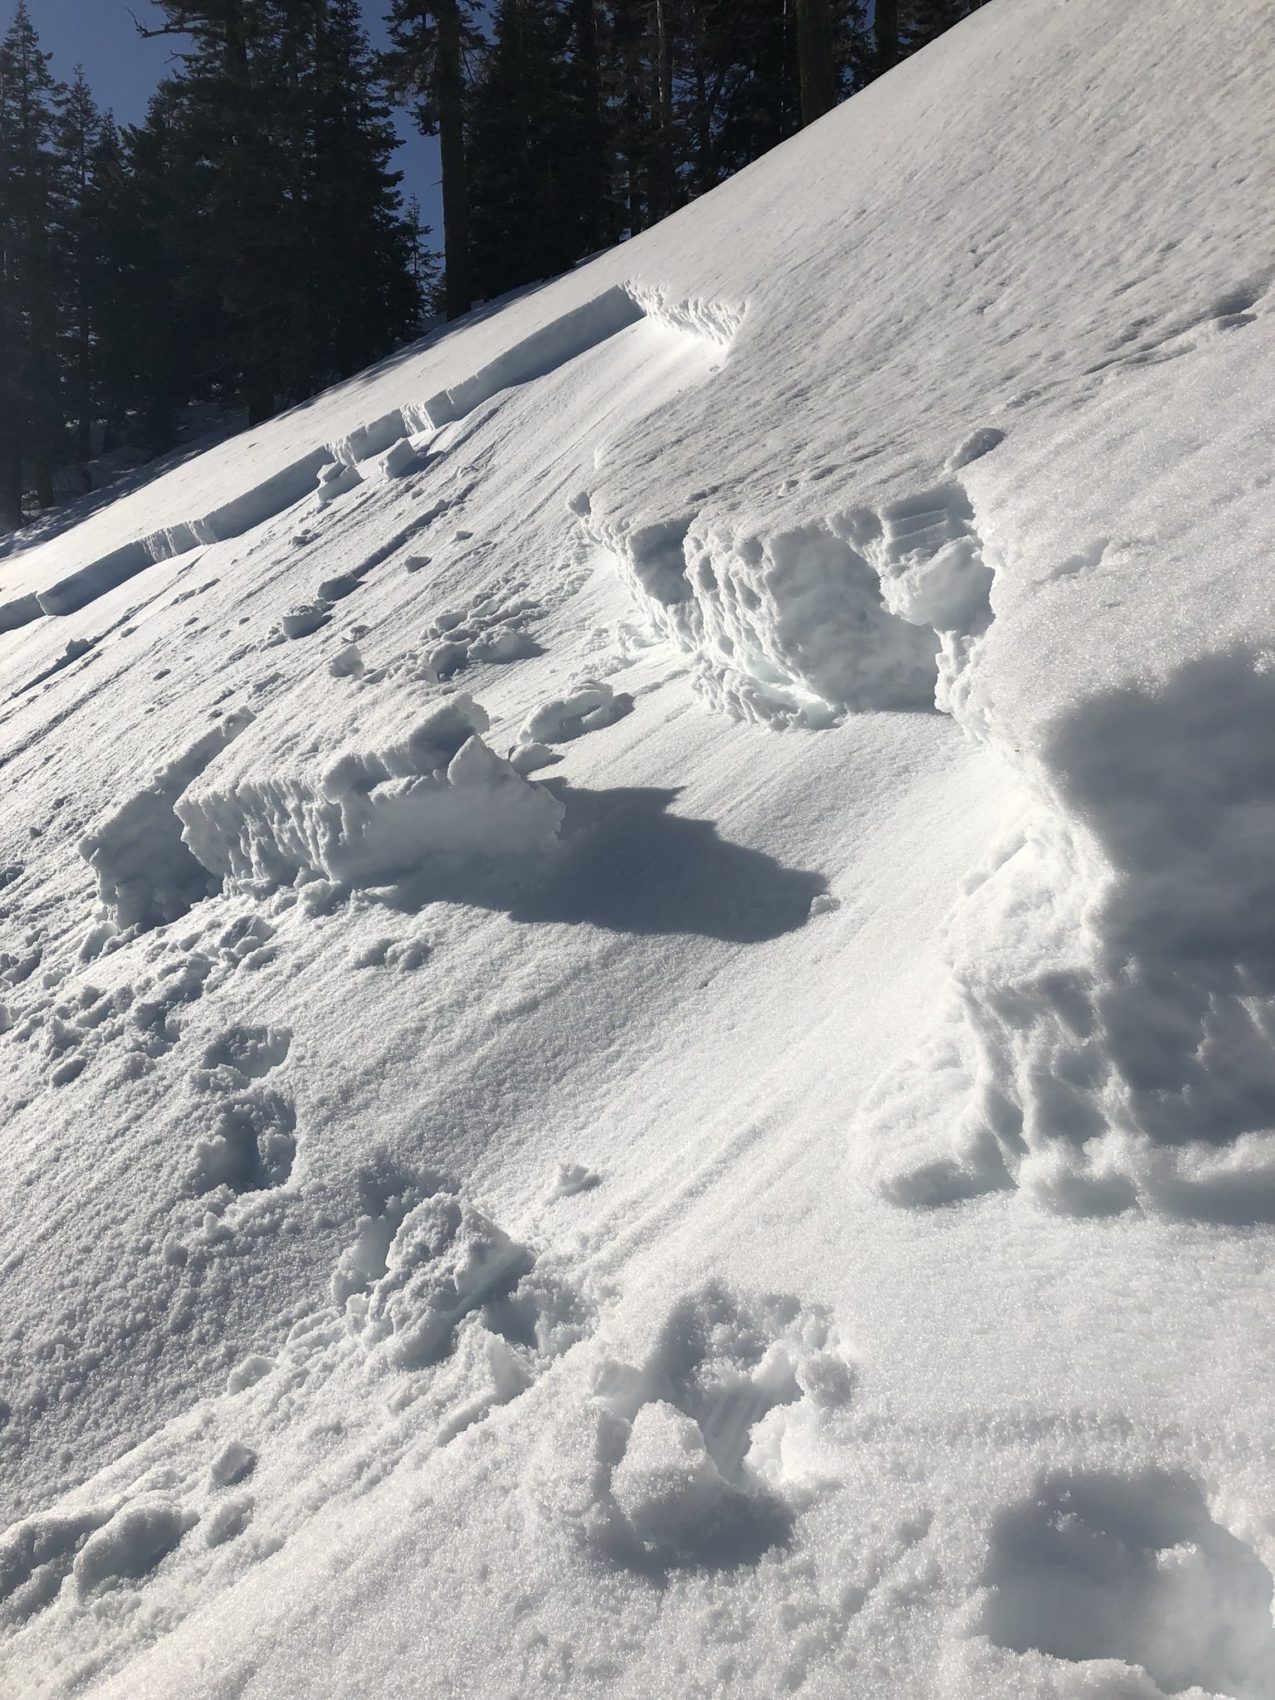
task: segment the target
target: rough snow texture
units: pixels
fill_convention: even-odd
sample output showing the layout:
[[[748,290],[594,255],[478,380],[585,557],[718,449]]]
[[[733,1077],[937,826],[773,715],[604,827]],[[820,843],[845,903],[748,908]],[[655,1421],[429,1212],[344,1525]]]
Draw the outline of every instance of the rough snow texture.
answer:
[[[265,884],[291,884],[300,874],[353,884],[385,884],[412,875],[419,877],[431,861],[499,862],[547,851],[555,842],[564,807],[551,793],[532,785],[482,741],[489,717],[469,696],[457,695],[405,727],[397,739],[324,751],[311,749],[301,761],[287,758],[262,723],[259,740],[242,747],[232,760],[211,769],[177,803],[184,843],[204,867],[226,878]]]
[[[99,898],[120,928],[153,926],[174,920],[216,888],[215,870],[191,856],[174,805],[188,786],[251,721],[251,711],[241,710],[215,723],[185,752],[156,773],[150,784],[93,827],[79,845],[80,853],[97,874]]]
[[[568,276],[485,310],[315,401],[11,548],[0,573],[0,1501],[0,1688],[25,1700],[312,1700],[313,1695],[850,1700],[1270,1700],[1275,1556],[1270,1224],[1275,1216],[1275,797],[1270,576],[1275,278],[1269,215],[1270,20],[1259,0],[993,0],[954,31],[715,193]]]

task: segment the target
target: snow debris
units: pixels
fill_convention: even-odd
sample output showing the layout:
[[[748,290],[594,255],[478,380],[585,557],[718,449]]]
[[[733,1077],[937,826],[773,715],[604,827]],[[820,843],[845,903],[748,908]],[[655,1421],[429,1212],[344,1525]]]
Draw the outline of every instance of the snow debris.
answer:
[[[547,1193],[547,1197],[551,1200],[568,1197],[591,1190],[601,1184],[602,1176],[584,1165],[576,1162],[559,1163],[554,1180]]]
[[[181,825],[173,808],[185,789],[253,719],[251,712],[243,708],[224,717],[202,734],[186,751],[157,772],[147,786],[97,823],[81,841],[78,849],[97,875],[99,897],[118,927],[152,927],[175,919],[216,888],[216,881],[183,843]]]
[[[422,451],[417,449],[410,438],[402,437],[379,459],[378,466],[383,476],[388,479],[399,479],[420,470],[424,459]]]
[[[198,1518],[164,1495],[145,1496],[124,1507],[91,1534],[74,1559],[73,1572],[76,1591],[82,1601],[100,1588],[143,1578],[174,1549]]]
[[[333,462],[320,468],[317,475],[318,487],[316,500],[318,508],[322,509],[338,498],[357,488],[363,479],[356,465]]]
[[[233,1485],[243,1480],[253,1471],[257,1463],[257,1454],[252,1448],[237,1440],[231,1440],[223,1447],[211,1464],[209,1474],[213,1484],[220,1487]]]
[[[287,737],[273,740],[266,720],[232,764],[213,768],[179,800],[185,842],[208,870],[228,879],[283,885],[304,872],[351,884],[384,884],[408,876],[424,877],[431,862],[469,856],[497,862],[542,853],[555,843],[564,807],[552,794],[533,786],[482,741],[489,717],[469,696],[455,695],[428,714],[411,719],[411,696],[398,704],[398,736],[393,736],[389,699],[381,698],[366,717],[382,736],[327,752],[315,750],[300,759]]]
[[[218,1547],[238,1537],[248,1525],[253,1514],[254,1502],[250,1495],[240,1495],[228,1499],[216,1506],[203,1522],[204,1543],[210,1548]]]
[[[519,736],[523,751],[567,741],[610,725],[632,711],[632,698],[622,692],[618,694],[604,681],[588,680],[582,682],[565,697],[555,698],[543,704],[525,721]],[[538,756],[524,757],[537,766],[546,765]]]
[[[325,602],[317,601],[298,605],[285,613],[280,619],[280,628],[285,639],[297,639],[310,635],[328,622],[331,611]]]
[[[47,1513],[17,1522],[0,1537],[0,1621],[20,1622],[51,1603],[57,1596],[87,1538],[109,1520],[110,1509],[94,1508],[63,1513]]]
[[[433,1362],[446,1350],[461,1319],[490,1299],[505,1296],[531,1267],[531,1255],[468,1205],[443,1193],[415,1205],[402,1219],[386,1251],[384,1272],[371,1284],[356,1312],[369,1345],[382,1343],[389,1362],[400,1368],[421,1368]]]
[[[273,1358],[255,1352],[247,1356],[231,1371],[227,1379],[227,1392],[232,1395],[241,1392],[254,1385],[264,1377],[270,1374],[275,1366]]]

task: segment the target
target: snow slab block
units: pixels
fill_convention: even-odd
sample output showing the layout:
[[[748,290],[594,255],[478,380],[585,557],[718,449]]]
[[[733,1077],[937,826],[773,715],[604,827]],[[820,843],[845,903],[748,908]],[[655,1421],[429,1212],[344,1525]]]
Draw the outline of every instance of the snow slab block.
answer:
[[[341,715],[341,738],[330,746],[318,738],[303,743],[282,714],[262,717],[252,738],[224,762],[213,764],[177,804],[184,845],[211,874],[236,881],[290,884],[302,873],[352,884],[384,884],[422,873],[430,862],[506,863],[549,850],[556,842],[564,806],[549,791],[528,781],[482,741],[489,717],[467,694],[454,694],[429,708],[411,688],[363,693],[353,712]]]

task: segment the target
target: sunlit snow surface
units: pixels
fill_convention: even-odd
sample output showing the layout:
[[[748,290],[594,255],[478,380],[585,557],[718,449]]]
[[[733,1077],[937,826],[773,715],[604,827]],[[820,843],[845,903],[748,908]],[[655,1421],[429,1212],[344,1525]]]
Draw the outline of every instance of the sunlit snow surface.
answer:
[[[994,0],[966,24],[735,181],[632,243],[177,469],[0,563],[0,1093],[0,1689],[26,1697],[700,1696],[1091,1700],[1274,1694],[1275,616],[1275,314],[1269,8],[1255,0]]]

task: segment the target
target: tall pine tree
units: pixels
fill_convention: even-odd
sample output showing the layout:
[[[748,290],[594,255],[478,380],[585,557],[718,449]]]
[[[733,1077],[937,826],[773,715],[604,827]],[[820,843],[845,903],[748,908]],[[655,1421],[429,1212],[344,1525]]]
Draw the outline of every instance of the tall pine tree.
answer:
[[[440,139],[444,238],[445,306],[449,320],[468,312],[474,298],[470,277],[470,199],[466,137],[467,105],[466,57],[481,44],[469,0],[392,0],[387,20],[392,46],[383,59],[383,68],[395,97],[410,105],[420,133]]]
[[[216,280],[217,300],[198,388],[222,401],[245,406],[251,423],[386,352],[415,328],[419,309],[411,278],[410,241],[390,160],[396,141],[355,0],[159,0],[168,19],[163,32],[184,34],[179,73],[160,88],[167,107],[167,171],[199,244],[185,253],[166,243],[180,308],[194,306],[207,276]]]
[[[27,467],[32,472],[40,505],[52,503],[52,470],[60,452],[61,408],[58,377],[59,285],[56,233],[61,213],[59,172],[55,141],[59,89],[49,68],[50,55],[43,52],[24,0],[19,0],[12,23],[0,44],[0,523],[11,528],[20,525]]]
[[[61,336],[65,382],[65,403],[73,432],[75,456],[86,462],[92,453],[94,304],[95,232],[91,217],[94,165],[102,122],[82,67],[77,66],[57,114],[56,138],[61,194],[60,262],[61,280]]]

